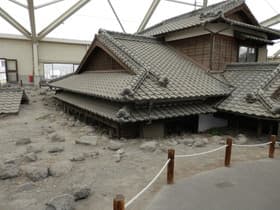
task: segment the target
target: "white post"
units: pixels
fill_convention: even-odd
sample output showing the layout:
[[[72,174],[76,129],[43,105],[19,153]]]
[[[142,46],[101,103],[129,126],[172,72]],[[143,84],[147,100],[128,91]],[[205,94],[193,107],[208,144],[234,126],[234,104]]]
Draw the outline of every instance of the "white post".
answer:
[[[33,55],[33,80],[34,86],[38,86],[39,84],[40,78],[39,65],[38,48],[39,43],[38,42],[34,42],[32,43]]]

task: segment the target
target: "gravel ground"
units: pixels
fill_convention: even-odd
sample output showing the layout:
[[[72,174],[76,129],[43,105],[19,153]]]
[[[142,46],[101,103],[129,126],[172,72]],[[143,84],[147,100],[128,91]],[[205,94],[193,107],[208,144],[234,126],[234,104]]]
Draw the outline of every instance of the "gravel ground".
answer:
[[[35,210],[46,209],[45,204],[52,198],[67,193],[71,193],[72,186],[81,185],[88,186],[91,190],[91,195],[86,199],[75,202],[75,209],[80,210],[94,209],[99,210],[112,209],[112,202],[114,195],[122,193],[128,201],[148,183],[163,165],[167,157],[166,152],[168,148],[174,148],[177,154],[190,154],[209,150],[221,146],[221,141],[226,139],[229,134],[239,142],[249,144],[260,143],[269,137],[257,139],[246,133],[238,138],[231,131],[226,131],[219,136],[212,136],[206,133],[193,135],[189,134],[169,137],[162,139],[133,139],[129,140],[123,139],[110,139],[105,129],[97,126],[90,126],[74,120],[74,118],[63,113],[52,98],[52,92],[28,88],[26,92],[30,99],[30,105],[22,105],[18,115],[0,116],[0,163],[4,164],[11,163],[20,171],[17,177],[0,180],[0,210]],[[201,157],[197,157],[176,160],[175,167],[175,180],[179,180],[203,171],[223,166],[224,150]],[[267,147],[258,148],[233,148],[233,168],[235,162],[267,158]],[[144,210],[146,205],[166,181],[165,171],[152,187],[129,208],[136,210]],[[26,171],[32,172],[42,168],[48,170],[48,175],[39,177],[35,182]],[[75,140],[80,140],[84,136],[92,139],[91,145],[76,144]],[[193,140],[198,141],[202,140],[200,147],[186,145]],[[144,148],[142,144],[151,141],[155,141]],[[0,167],[0,178],[2,169]],[[59,152],[50,152],[54,150]]]

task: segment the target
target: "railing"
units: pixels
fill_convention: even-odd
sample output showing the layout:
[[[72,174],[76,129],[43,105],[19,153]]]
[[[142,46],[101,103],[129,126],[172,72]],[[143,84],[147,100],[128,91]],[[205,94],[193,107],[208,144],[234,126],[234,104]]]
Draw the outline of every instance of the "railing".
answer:
[[[174,182],[174,171],[175,159],[178,158],[183,158],[200,156],[212,153],[220,150],[225,149],[224,165],[225,167],[229,167],[231,163],[231,159],[232,147],[259,147],[269,145],[269,149],[268,156],[270,158],[274,158],[274,154],[276,141],[276,137],[275,135],[271,135],[270,140],[269,142],[261,144],[247,145],[233,144],[233,142],[231,138],[226,139],[226,144],[222,146],[212,150],[204,152],[191,154],[181,155],[175,155],[175,150],[173,149],[169,149],[168,152],[168,158],[159,171],[149,183],[138,193],[131,199],[126,203],[125,204],[125,199],[123,195],[120,194],[115,197],[113,203],[113,210],[124,210],[127,208],[145,192],[155,182],[165,169],[167,166],[167,184],[173,184]]]

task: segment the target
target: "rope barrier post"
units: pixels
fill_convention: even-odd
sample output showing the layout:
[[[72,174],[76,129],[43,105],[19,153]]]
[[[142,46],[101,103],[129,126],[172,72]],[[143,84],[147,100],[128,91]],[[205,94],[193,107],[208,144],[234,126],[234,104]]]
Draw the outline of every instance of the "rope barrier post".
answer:
[[[170,160],[167,166],[167,184],[173,184],[174,182],[174,170],[175,150],[173,149],[169,149],[168,152],[168,159],[170,159]]]
[[[116,195],[115,199],[114,197],[113,206],[113,210],[125,210],[125,199],[123,195],[119,194],[120,195]]]
[[[275,135],[271,135],[270,139],[271,141],[269,148],[269,158],[274,158],[275,145],[276,141],[276,136]]]
[[[224,163],[226,167],[229,167],[230,165],[231,159],[232,143],[232,139],[230,138],[228,138],[226,142],[227,146],[225,152],[225,161]]]

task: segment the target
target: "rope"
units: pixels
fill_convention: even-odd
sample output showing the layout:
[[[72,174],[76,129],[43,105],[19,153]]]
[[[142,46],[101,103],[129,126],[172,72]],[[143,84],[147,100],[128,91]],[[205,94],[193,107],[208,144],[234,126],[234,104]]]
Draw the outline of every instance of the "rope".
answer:
[[[272,143],[270,140],[270,142],[259,144],[247,145],[233,144],[231,145],[238,147],[256,147],[265,146],[271,144]]]
[[[222,146],[220,147],[209,151],[198,153],[186,155],[176,155],[175,158],[178,158],[191,157],[203,155],[211,153],[218,151],[227,147],[227,145]]]
[[[168,159],[165,163],[161,169],[157,174],[150,182],[151,183],[147,184],[145,188],[144,188],[129,201],[125,204],[125,208],[129,207],[135,200],[139,197],[154,183],[164,170],[167,166],[170,161],[170,159]]]

